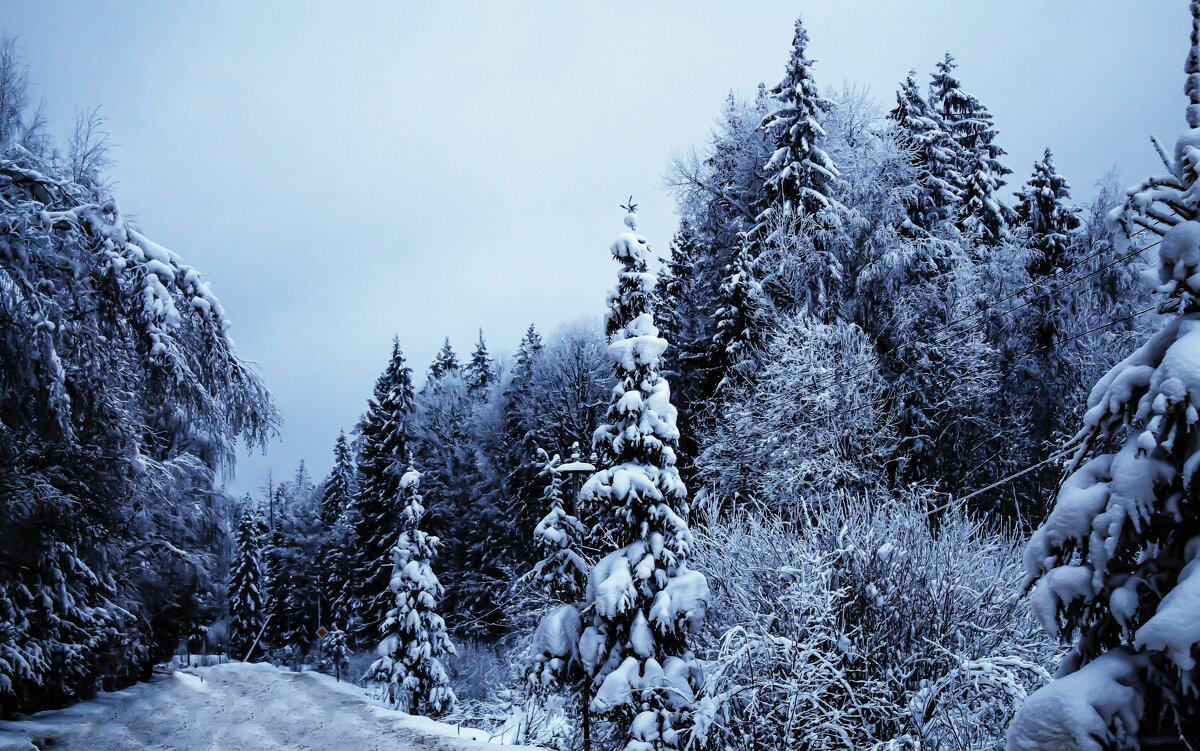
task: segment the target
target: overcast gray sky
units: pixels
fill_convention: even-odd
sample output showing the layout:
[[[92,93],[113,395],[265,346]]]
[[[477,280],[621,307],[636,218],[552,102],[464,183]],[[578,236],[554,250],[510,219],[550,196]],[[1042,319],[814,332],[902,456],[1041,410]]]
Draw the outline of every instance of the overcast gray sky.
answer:
[[[606,247],[622,226],[618,206],[631,192],[641,207],[641,229],[656,250],[665,251],[676,222],[661,177],[671,157],[705,141],[727,91],[751,94],[760,80],[772,84],[783,74],[796,14],[803,13],[822,85],[861,84],[887,105],[908,68],[926,76],[947,49],[958,58],[962,80],[994,113],[1017,187],[1047,144],[1081,198],[1114,165],[1129,184],[1160,168],[1146,137],[1154,131],[1170,144],[1183,126],[1183,68],[1190,18],[1182,0],[1069,0],[762,2],[478,2],[472,3],[0,2],[0,32],[15,35],[55,130],[64,134],[76,110],[100,104],[115,144],[117,200],[156,239],[208,274],[232,319],[240,353],[258,363],[286,422],[268,454],[243,457],[231,486],[237,493],[263,484],[268,469],[288,475],[302,457],[318,475],[327,471],[337,430],[352,428],[386,359],[394,332],[420,375],[447,334],[461,356],[468,355],[481,325],[492,349],[511,351],[530,321],[545,332],[581,315],[599,315],[616,270]]]

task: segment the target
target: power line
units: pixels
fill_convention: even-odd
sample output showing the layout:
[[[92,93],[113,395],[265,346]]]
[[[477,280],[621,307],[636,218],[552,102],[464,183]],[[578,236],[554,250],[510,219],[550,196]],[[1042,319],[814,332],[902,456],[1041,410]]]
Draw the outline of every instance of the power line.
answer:
[[[1044,460],[1012,474],[985,487],[974,491],[964,496],[957,496],[948,500],[947,502],[925,512],[926,517],[946,509],[953,505],[965,502],[981,494],[1005,484],[1062,457],[1071,453],[1076,449],[1072,447],[1053,454]]]
[[[1038,286],[1047,280],[1080,265],[1109,251],[1107,246],[1093,253],[1072,262],[1066,266],[1042,277],[1026,286],[994,302],[978,311],[959,318],[946,324],[930,334],[935,335],[948,328],[980,314],[990,308],[1000,304],[1020,295],[1029,290]],[[1144,228],[1129,236],[1130,241],[1150,228]],[[1154,246],[1150,245],[1137,252],[1142,252]]]
[[[1066,266],[1042,277],[1026,286],[989,304],[984,306],[979,310],[948,322],[931,332],[928,336],[933,337],[953,326],[985,313],[996,306],[1040,285],[1049,279],[1078,266],[1110,250],[1106,247],[1080,259],[1075,260]],[[1130,258],[1157,245],[1159,241],[1130,254],[1091,273],[1104,270],[1117,262]],[[1087,277],[1086,276],[1034,298],[1025,304],[1028,304],[1066,288]],[[886,352],[881,352],[880,355],[894,354],[907,347],[911,347],[914,342],[906,342],[895,347]],[[1130,240],[1151,229],[1147,227],[1129,236]],[[815,389],[821,387],[820,379],[816,379],[811,388]],[[847,375],[851,375],[864,366],[858,366],[850,371]],[[1013,308],[998,315],[1005,315],[1017,308]],[[941,343],[941,338],[933,343]],[[881,366],[877,366],[874,370],[878,370]],[[994,318],[988,318],[984,323]]]
[[[1098,273],[1155,247],[1162,242],[1159,241],[1129,253],[1105,265],[1048,292],[1030,299],[1026,302],[995,314],[968,328],[955,332],[943,338],[923,341],[928,344],[940,344],[954,339],[972,331],[981,326],[1064,290]],[[836,373],[831,376],[836,379],[828,383],[822,383],[823,377],[813,382],[809,396],[816,393],[822,389],[835,386],[852,379],[856,379],[880,370],[885,366],[881,363],[873,367],[867,367],[869,363],[853,368],[838,378]],[[936,329],[931,335],[935,335],[957,322],[961,322],[984,313],[997,303],[993,303],[976,312]],[[883,354],[894,354],[923,340],[916,340],[899,345]],[[1041,283],[1041,281],[1001,300],[1011,299],[1015,295]],[[1077,265],[1085,259],[1072,265]]]
[[[999,316],[1007,315],[1023,308],[1043,298],[1061,291],[1076,284],[1121,262],[1125,261],[1150,249],[1159,244],[1161,240],[1152,244],[1129,253],[1113,261],[1059,287],[1054,288],[1048,292],[1000,313]],[[964,330],[953,333],[945,339],[935,339],[932,343],[937,344],[967,333],[985,324],[995,320],[993,316]]]
[[[1060,340],[1051,344],[1038,347],[1011,358],[1001,358],[1001,362],[1008,364],[1014,364],[1026,358],[1057,347],[1079,338],[1117,325],[1158,309],[1156,304],[1139,311],[1077,333],[1065,339]],[[893,399],[902,399],[913,394],[926,390],[922,387],[916,387],[893,397]],[[843,410],[841,414],[847,414],[875,405],[868,403]],[[823,421],[814,421],[810,423],[803,423],[796,427],[802,429],[814,427],[825,423]],[[950,385],[966,377],[961,375],[949,380],[945,385]],[[815,395],[815,391],[805,396]]]
[[[951,503],[962,503],[1029,473],[1051,462],[1061,458],[1077,450],[1076,446],[1068,445],[1040,462],[1013,473],[984,487],[971,492],[964,496],[957,497],[927,512],[927,516],[948,507]],[[1113,321],[1078,333],[1060,343],[1064,343],[1126,321],[1157,309],[1155,305]],[[967,474],[972,475],[981,469],[983,465],[978,465],[970,470]]]

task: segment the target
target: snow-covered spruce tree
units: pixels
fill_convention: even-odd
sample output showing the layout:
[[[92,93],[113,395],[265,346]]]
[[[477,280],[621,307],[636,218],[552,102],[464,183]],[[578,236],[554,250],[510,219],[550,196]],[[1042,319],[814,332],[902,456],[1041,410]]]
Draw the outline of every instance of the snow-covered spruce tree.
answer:
[[[245,506],[239,518],[236,533],[236,552],[230,579],[229,602],[230,616],[229,641],[232,652],[229,656],[233,659],[253,659],[250,650],[262,627],[265,616],[264,597],[265,578],[263,574],[261,556],[265,527],[261,515],[247,497]]]
[[[990,112],[975,96],[964,90],[953,72],[956,66],[952,56],[948,53],[937,65],[931,81],[929,104],[949,132],[956,146],[956,173],[960,181],[956,186],[961,199],[957,222],[962,231],[977,233],[984,244],[993,245],[1002,241],[1008,230],[1010,210],[998,199],[999,189],[1005,184],[1001,177],[1012,172],[998,160],[1007,152],[994,143],[997,135]]]
[[[908,220],[903,226],[908,234],[919,237],[936,231],[940,224],[956,216],[961,197],[956,186],[962,183],[962,176],[957,172],[956,148],[939,117],[922,94],[916,81],[916,72],[911,70],[896,95],[897,106],[888,114],[903,134],[903,144],[909,149],[918,171],[918,181],[905,201]]]
[[[537,474],[540,468],[533,458],[538,443],[536,414],[537,400],[534,375],[544,354],[544,344],[541,336],[531,324],[522,340],[514,359],[511,378],[503,391],[502,402],[504,414],[503,499],[501,505],[510,521],[509,542],[517,559],[527,562],[532,558],[532,546],[528,536],[528,529],[541,514],[537,504],[538,492]]]
[[[750,260],[755,261],[771,247],[773,235],[795,231],[800,224],[811,241],[806,299],[790,300],[790,290],[768,286],[767,293],[786,312],[802,306],[813,312],[824,311],[841,273],[836,257],[831,251],[827,234],[837,227],[841,207],[832,196],[839,172],[823,146],[825,132],[819,121],[834,105],[820,94],[812,74],[812,61],[807,57],[808,35],[799,17],[796,22],[791,52],[784,78],[770,90],[778,106],[764,118],[763,127],[774,137],[776,149],[765,166],[766,207],[756,218],[756,225],[745,237],[750,246]]]
[[[290,571],[287,564],[286,545],[282,521],[277,519],[274,527],[269,530],[269,535],[263,554],[263,566],[265,582],[264,592],[265,622],[266,628],[263,633],[261,643],[264,647],[272,649],[281,648],[285,645],[288,628],[286,604],[289,587],[289,577]]]
[[[609,294],[606,327],[616,378],[607,424],[598,429],[593,442],[602,466],[583,486],[580,500],[601,511],[604,536],[618,547],[595,564],[588,581],[586,611],[592,620],[579,639],[578,653],[595,693],[589,707],[623,729],[629,751],[685,747],[692,722],[695,694],[702,680],[700,665],[688,647],[688,635],[700,626],[707,606],[708,588],[705,576],[685,566],[692,542],[687,520],[687,492],[675,467],[678,436],[668,382],[658,373],[659,361],[668,344],[658,336],[652,303],[654,276],[646,271],[650,253],[645,239],[636,234],[636,216],[631,210],[625,219],[630,231],[619,236],[610,249],[622,267],[615,290]]]
[[[684,217],[672,241],[669,254],[660,267],[655,288],[655,304],[660,316],[660,327],[664,336],[673,341],[695,341],[694,322],[685,309],[697,283],[697,262],[701,252],[698,235],[687,217]],[[677,378],[682,370],[677,362],[665,365]],[[671,360],[678,361],[682,353],[675,353]]]
[[[482,329],[480,329],[477,343],[470,360],[464,368],[464,376],[469,392],[475,395],[483,394],[495,380],[495,365],[489,354],[483,335]]]
[[[334,449],[334,462],[330,474],[325,483],[321,503],[321,520],[327,529],[331,528],[337,519],[352,502],[356,484],[354,457],[350,444],[343,431],[340,431]]]
[[[335,625],[328,630],[321,643],[323,669],[334,674],[335,678],[339,681],[342,674],[346,671],[351,653],[348,647],[345,631]]]
[[[755,274],[748,246],[743,245],[736,251],[726,271],[727,275],[719,290],[720,307],[716,310],[715,331],[711,341],[713,350],[710,360],[723,375],[716,388],[720,391],[735,383],[746,382],[759,367],[760,350],[771,329],[771,307]]]
[[[1065,177],[1057,173],[1050,150],[1046,148],[1041,161],[1036,163],[1031,177],[1017,194],[1018,202],[1015,210],[1022,229],[1022,237],[1030,249],[1036,251],[1029,259],[1028,268],[1031,275],[1037,277],[1048,276],[1064,269],[1069,265],[1067,256],[1072,239],[1070,233],[1080,225],[1079,217],[1063,203],[1070,199],[1070,187]]]
[[[376,382],[374,394],[360,428],[359,489],[352,504],[355,527],[353,550],[354,586],[350,608],[352,613],[351,636],[369,642],[374,640],[389,608],[386,592],[390,568],[390,552],[398,531],[399,510],[396,506],[401,471],[408,449],[408,424],[414,403],[411,369],[406,364],[397,338],[389,364]]]
[[[765,186],[769,205],[765,211],[768,216],[782,210],[790,210],[797,214],[814,215],[834,207],[830,194],[830,187],[837,177],[837,169],[821,145],[826,134],[817,119],[832,108],[832,103],[820,94],[812,73],[812,62],[807,56],[808,35],[801,20],[797,18],[790,56],[784,78],[770,91],[777,101],[777,108],[764,118],[764,127],[775,136],[776,149],[765,167],[767,175]]]
[[[326,562],[320,558],[324,541],[324,528],[320,521],[320,505],[314,489],[298,472],[297,482],[287,485],[286,490],[289,497],[288,511],[282,525],[284,536],[283,562],[288,572],[283,606],[286,629],[283,633],[283,643],[289,650],[293,667],[297,668],[309,654],[315,641],[319,618],[322,614],[321,595]]]
[[[321,547],[320,592],[322,611],[328,615],[329,622],[345,626],[349,614],[346,604],[347,587],[354,581],[351,565],[354,527],[350,512],[357,486],[356,470],[352,446],[341,430],[334,449],[334,464],[321,492],[320,515],[322,531]]]
[[[543,507],[548,507],[547,513],[539,522],[533,533],[535,544],[542,557],[532,570],[529,578],[552,600],[563,603],[574,603],[582,598],[587,581],[588,563],[581,553],[582,543],[588,533],[576,516],[567,512],[564,496],[565,479],[559,471],[562,462],[558,453],[551,457],[544,449],[538,448],[538,460],[544,466],[539,475],[547,483],[542,496]],[[582,461],[577,443],[572,448],[571,463],[576,464]]]
[[[352,565],[354,554],[353,547],[355,536],[354,512],[347,507],[330,528],[326,528],[320,573],[322,577],[322,607],[328,615],[326,622],[346,628],[354,613],[351,605],[355,586],[354,571]]]
[[[1035,164],[1032,176],[1019,192],[1015,212],[1019,222],[1016,231],[1029,253],[1026,268],[1030,277],[1040,281],[1028,291],[1033,302],[1017,320],[1028,340],[1027,351],[1038,353],[1022,360],[1022,367],[1028,376],[1025,380],[1032,433],[1030,437],[1038,458],[1043,458],[1062,420],[1062,412],[1068,391],[1075,387],[1073,348],[1062,352],[1053,344],[1069,327],[1073,311],[1069,292],[1055,292],[1062,280],[1056,276],[1074,266],[1079,245],[1075,232],[1080,224],[1079,216],[1064,204],[1070,197],[1070,187],[1065,178],[1056,172],[1050,150],[1046,149],[1042,160]],[[1077,327],[1081,329],[1096,325],[1087,321]],[[1044,481],[1053,482],[1048,474]]]
[[[438,538],[427,534],[419,528],[425,511],[418,489],[420,474],[413,467],[410,461],[408,468],[399,481],[399,489],[403,503],[402,522],[404,530],[392,551],[393,566],[385,597],[393,604],[382,627],[383,638],[377,650],[380,657],[368,670],[364,678],[384,684],[385,696],[391,705],[413,714],[437,716],[451,709],[456,698],[441,660],[444,655],[456,653],[447,633],[445,623],[437,608],[443,589],[432,569],[439,544]]]
[[[1200,464],[1200,364],[1200,221],[1200,78],[1200,2],[1192,2],[1192,46],[1186,62],[1189,128],[1177,141],[1168,175],[1147,179],[1110,218],[1122,247],[1138,227],[1161,236],[1154,279],[1162,313],[1176,313],[1150,340],[1105,375],[1091,392],[1083,426],[1072,445],[1079,445],[1050,516],[1032,537],[1025,553],[1027,584],[1037,583],[1031,605],[1047,630],[1075,640],[1054,681],[1034,694],[1019,712],[1008,733],[1010,750],[1191,748],[1200,737],[1200,703],[1197,699],[1197,659],[1200,655],[1200,517],[1196,472]]]
[[[452,348],[449,338],[445,337],[443,345],[436,355],[434,360],[429,367],[428,380],[431,381],[436,380],[444,375],[451,373],[458,373],[460,370],[460,365]]]

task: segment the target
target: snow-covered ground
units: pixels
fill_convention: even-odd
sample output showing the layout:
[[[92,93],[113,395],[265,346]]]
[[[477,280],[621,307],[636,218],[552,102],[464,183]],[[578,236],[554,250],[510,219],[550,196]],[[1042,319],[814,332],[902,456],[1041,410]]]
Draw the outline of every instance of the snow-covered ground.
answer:
[[[43,712],[18,722],[0,722],[0,751],[30,751],[49,747],[71,751],[103,751],[157,749],[183,751],[300,749],[310,751],[359,751],[412,749],[458,751],[487,748],[488,734],[393,711],[379,705],[366,690],[318,673],[292,673],[262,664],[235,663],[157,676],[154,680],[60,710]]]

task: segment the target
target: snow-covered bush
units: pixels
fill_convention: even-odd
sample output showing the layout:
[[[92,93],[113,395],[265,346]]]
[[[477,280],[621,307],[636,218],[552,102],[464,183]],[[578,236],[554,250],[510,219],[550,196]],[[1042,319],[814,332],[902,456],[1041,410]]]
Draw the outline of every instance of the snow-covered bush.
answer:
[[[845,496],[803,526],[741,512],[708,521],[699,530],[693,562],[712,582],[714,597],[704,633],[709,717],[708,742],[716,749],[867,749],[878,748],[997,749],[1002,745],[1004,728],[1020,700],[1048,677],[1042,667],[1054,654],[1054,646],[1018,604],[1019,554],[1015,541],[1003,535],[989,532],[951,506],[934,525],[922,509],[937,499],[921,495],[902,499]]]

